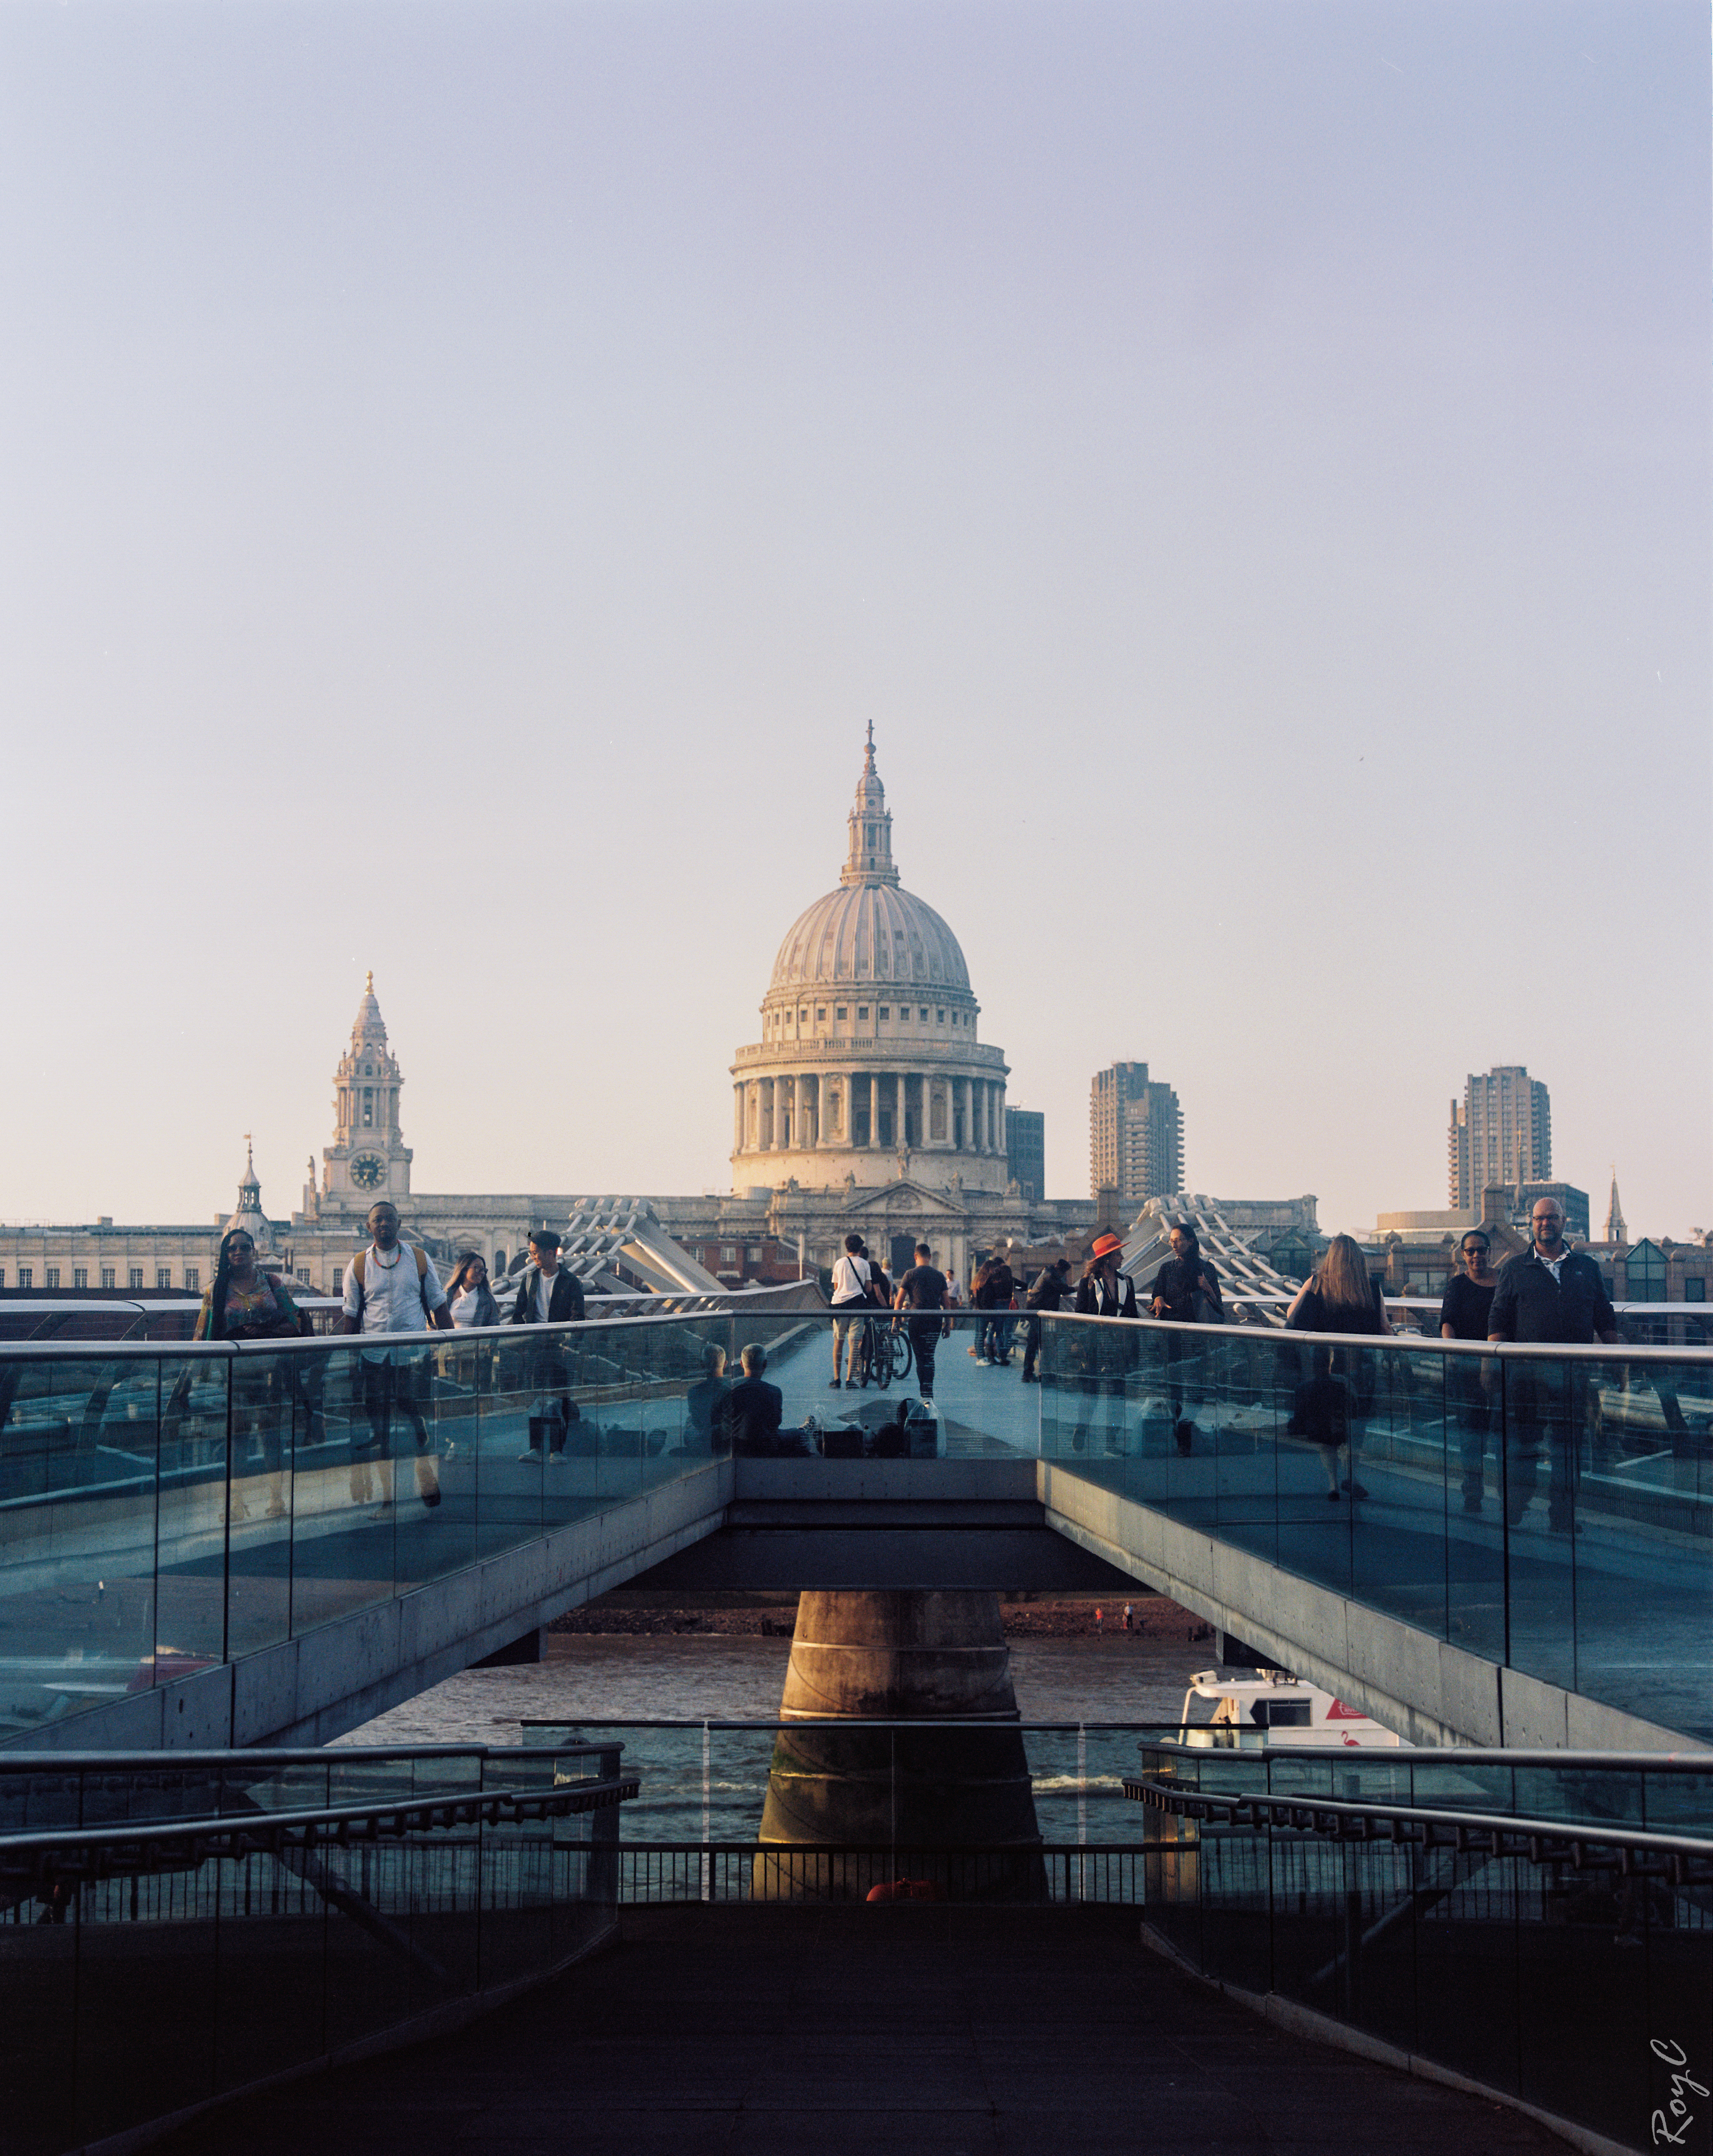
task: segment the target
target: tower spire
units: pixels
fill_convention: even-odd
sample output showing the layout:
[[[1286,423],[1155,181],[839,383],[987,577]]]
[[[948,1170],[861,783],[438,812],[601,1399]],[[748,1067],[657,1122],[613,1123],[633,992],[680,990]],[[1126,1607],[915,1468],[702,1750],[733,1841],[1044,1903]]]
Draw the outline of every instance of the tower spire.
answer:
[[[891,817],[885,806],[885,790],[875,764],[873,720],[867,726],[863,767],[849,817],[848,858],[839,880],[844,886],[883,883],[896,886],[900,880],[891,855],[890,835]]]
[[[1622,1212],[1614,1163],[1612,1168],[1608,1213],[1602,1240],[1609,1244],[1626,1245],[1628,1240],[1626,1226]]]

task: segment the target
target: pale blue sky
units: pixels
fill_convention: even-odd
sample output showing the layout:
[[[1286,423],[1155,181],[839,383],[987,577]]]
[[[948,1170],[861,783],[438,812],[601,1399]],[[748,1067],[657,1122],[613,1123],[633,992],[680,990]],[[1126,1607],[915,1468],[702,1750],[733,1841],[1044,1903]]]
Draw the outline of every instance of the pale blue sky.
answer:
[[[1446,1109],[1468,1070],[1520,1060],[1551,1087],[1557,1173],[1603,1196],[1615,1158],[1633,1230],[1713,1226],[1709,814],[1709,34],[1705,7],[1684,4],[901,4],[11,3],[0,14],[0,687],[8,730],[6,1125],[0,1218],[201,1218],[229,1199],[247,1127],[275,1213],[331,1135],[330,1079],[370,965],[404,1072],[419,1188],[690,1191],[726,1185],[731,1060],[790,921],[836,878],[864,726],[873,717],[903,876],[959,933],[1017,1104],[1045,1110],[1050,1192],[1086,1191],[1089,1075],[1116,1056],[1144,1059],[1181,1094],[1192,1186],[1226,1196],[1318,1193],[1329,1228],[1444,1202]]]

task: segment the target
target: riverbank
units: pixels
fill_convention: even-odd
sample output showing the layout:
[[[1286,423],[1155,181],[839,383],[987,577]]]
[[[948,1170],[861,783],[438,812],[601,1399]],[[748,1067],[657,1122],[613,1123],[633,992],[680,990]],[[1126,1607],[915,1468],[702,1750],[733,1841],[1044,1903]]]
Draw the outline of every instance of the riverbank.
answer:
[[[734,1598],[734,1607],[709,1607],[714,1598],[662,1599],[659,1607],[588,1612],[622,1630],[552,1630],[542,1662],[464,1671],[340,1740],[346,1743],[519,1743],[524,1718],[578,1723],[772,1719],[777,1716],[789,1658],[795,1598]],[[1195,1618],[1161,1597],[1136,1598],[1131,1634],[1113,1621],[1123,1609],[1102,1603],[1103,1630],[1094,1631],[1093,1604],[1054,1599],[1007,1609],[1013,1682],[1023,1721],[1178,1722],[1191,1675],[1213,1664],[1217,1648]]]
[[[550,1626],[550,1637],[663,1638],[690,1635],[792,1638],[798,1597],[794,1594],[710,1593],[698,1595],[676,1595],[645,1590],[618,1589],[563,1615]],[[1213,1628],[1168,1599],[1138,1589],[1125,1601],[1107,1597],[1023,1594],[1001,1597],[1002,1620],[1007,1639],[1061,1639],[1121,1636],[1190,1645],[1213,1642]],[[1128,1627],[1123,1620],[1126,1606],[1131,1613]]]

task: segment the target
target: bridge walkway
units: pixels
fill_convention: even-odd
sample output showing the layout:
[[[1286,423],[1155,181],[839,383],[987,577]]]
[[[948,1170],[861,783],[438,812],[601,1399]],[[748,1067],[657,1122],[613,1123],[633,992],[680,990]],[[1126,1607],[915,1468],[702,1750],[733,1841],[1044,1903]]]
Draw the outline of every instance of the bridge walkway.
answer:
[[[751,1339],[767,1347],[790,1424],[888,1421],[918,1389],[833,1392],[826,1313],[736,1296],[724,1310],[389,1345],[326,1340],[196,1349],[135,1343],[0,1348],[0,1743],[111,1748],[325,1742],[627,1580],[776,1587],[1064,1587],[1082,1563],[1097,1591],[1139,1579],[1421,1742],[1638,1748],[1713,1738],[1705,1677],[1713,1635],[1713,1349],[1475,1350],[1409,1338],[1341,1347],[1360,1443],[1329,1503],[1320,1446],[1299,1427],[1305,1370],[1330,1348],[1273,1331],[1048,1319],[1039,1389],[971,1358],[969,1319],[940,1346],[936,1423],[909,1439],[911,1458],[736,1460],[711,1441],[706,1373]],[[418,1413],[394,1412],[378,1457],[368,1359],[384,1352]]]
[[[1140,1942],[1137,1911],[1107,1906],[1044,1911],[896,1907],[814,1909],[715,1905],[624,1910],[621,1939],[480,2023],[435,2043],[306,2079],[213,2112],[159,2144],[165,2156],[299,2156],[305,2148],[336,2147],[352,2156],[770,2156],[797,2146],[830,2156],[1030,2156],[1061,2147],[1085,2156],[1237,2156],[1237,2152],[1338,2149],[1341,2156],[1433,2156],[1562,2150],[1564,2143],[1515,2111],[1289,2034],[1200,1984]]]

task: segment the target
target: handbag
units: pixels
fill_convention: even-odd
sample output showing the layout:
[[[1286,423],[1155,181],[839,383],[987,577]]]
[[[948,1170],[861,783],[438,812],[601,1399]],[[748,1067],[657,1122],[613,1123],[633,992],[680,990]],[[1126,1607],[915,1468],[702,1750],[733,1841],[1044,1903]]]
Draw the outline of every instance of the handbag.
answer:
[[[1341,1445],[1349,1442],[1350,1390],[1341,1378],[1323,1373],[1297,1385],[1292,1414],[1286,1428],[1286,1435],[1301,1437],[1322,1445]]]

